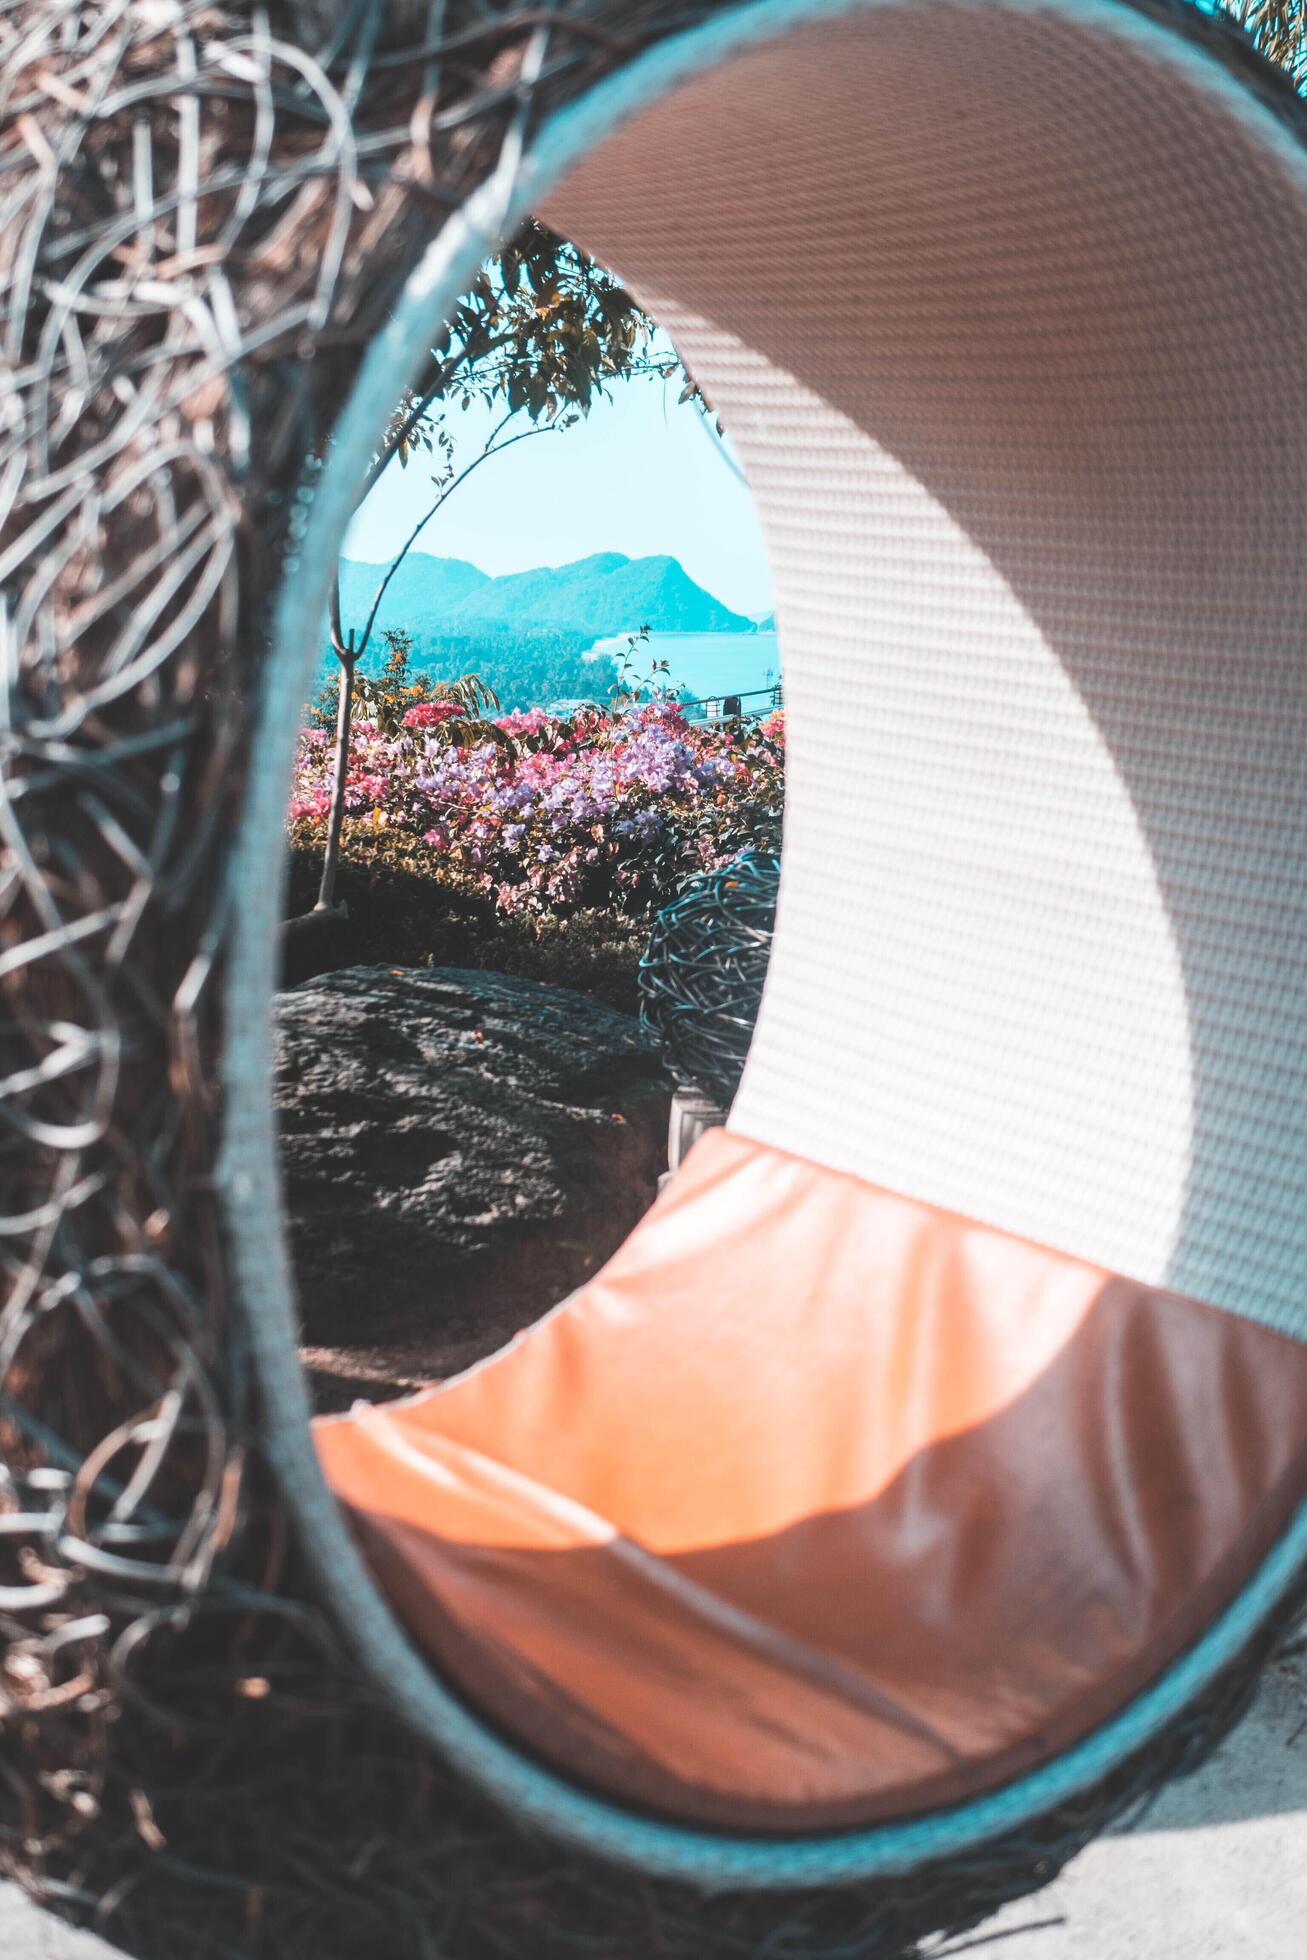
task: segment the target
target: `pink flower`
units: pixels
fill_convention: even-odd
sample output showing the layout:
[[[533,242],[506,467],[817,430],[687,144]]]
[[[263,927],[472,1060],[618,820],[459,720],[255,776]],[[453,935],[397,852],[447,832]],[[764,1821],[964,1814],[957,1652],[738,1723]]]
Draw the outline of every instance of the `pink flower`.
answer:
[[[422,702],[409,709],[404,716],[404,726],[413,729],[424,729],[438,726],[450,719],[465,715],[465,709],[458,703],[446,700]]]

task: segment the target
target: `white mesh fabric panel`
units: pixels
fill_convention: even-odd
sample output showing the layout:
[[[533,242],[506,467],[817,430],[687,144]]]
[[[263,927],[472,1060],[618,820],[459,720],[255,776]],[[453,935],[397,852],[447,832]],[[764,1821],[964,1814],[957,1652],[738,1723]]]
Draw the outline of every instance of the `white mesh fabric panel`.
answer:
[[[628,280],[675,337],[739,445],[767,530],[778,599],[791,748],[784,874],[772,973],[734,1124],[751,1135],[1034,1238],[1307,1334],[1307,664],[1307,397],[1307,202],[1288,141],[1209,64],[1123,12],[909,1],[809,25],[734,58],[634,119],[562,183],[542,214]]]

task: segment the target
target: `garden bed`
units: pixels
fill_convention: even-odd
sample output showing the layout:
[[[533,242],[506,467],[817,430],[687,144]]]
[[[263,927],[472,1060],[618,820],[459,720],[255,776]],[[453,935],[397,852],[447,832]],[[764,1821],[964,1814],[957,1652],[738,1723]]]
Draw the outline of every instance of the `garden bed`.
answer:
[[[409,706],[401,700],[354,723],[336,897],[346,913],[290,934],[287,951],[287,981],[353,964],[478,967],[567,985],[631,1013],[637,1006],[636,973],[652,917],[690,875],[731,862],[746,850],[778,850],[783,796],[784,724],[779,712],[764,722],[688,723],[674,703],[657,701],[610,713],[588,708],[566,721],[534,711],[475,725],[416,686]],[[322,716],[302,736],[290,815],[291,917],[306,915],[315,900],[331,802],[332,745]]]
[[[648,936],[648,926],[611,911],[593,908],[542,920],[505,917],[489,900],[467,892],[443,874],[439,864],[410,869],[396,862],[386,840],[350,831],[340,869],[337,893],[346,914],[289,943],[283,983],[293,985],[321,973],[357,965],[475,968],[535,979],[585,992],[628,1014],[638,1011],[636,971]],[[321,845],[291,841],[289,908],[292,917],[305,915],[314,904],[321,867]]]

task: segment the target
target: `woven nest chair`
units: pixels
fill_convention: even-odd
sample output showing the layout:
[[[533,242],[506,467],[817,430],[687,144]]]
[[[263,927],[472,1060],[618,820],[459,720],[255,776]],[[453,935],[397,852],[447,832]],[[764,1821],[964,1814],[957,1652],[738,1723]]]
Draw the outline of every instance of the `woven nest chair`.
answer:
[[[0,13],[5,62],[0,433],[7,1298],[0,1327],[1,1844],[7,1864],[54,1905],[157,1955],[891,1955],[1039,1884],[1108,1820],[1220,1739],[1300,1607],[1307,1567],[1307,550],[1307,183],[1298,100],[1237,31],[1186,8],[1102,0],[788,0],[209,7],[23,0]],[[672,335],[736,440],[767,531],[785,654],[789,795],[776,936],[761,1017],[728,1127],[710,1132],[600,1276],[487,1364],[404,1402],[310,1422],[279,1196],[269,1037],[292,752],[339,546],[379,431],[485,253],[531,211],[619,273]]]

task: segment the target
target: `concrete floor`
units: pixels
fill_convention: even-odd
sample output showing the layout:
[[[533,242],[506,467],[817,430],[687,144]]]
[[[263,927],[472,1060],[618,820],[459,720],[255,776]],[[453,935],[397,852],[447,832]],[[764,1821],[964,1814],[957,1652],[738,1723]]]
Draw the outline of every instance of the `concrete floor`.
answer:
[[[1165,1791],[1139,1826],[1091,1845],[1045,1892],[1017,1904],[965,1938],[936,1949],[931,1959],[974,1953],[977,1960],[1307,1960],[1307,1662],[1301,1659],[1272,1669],[1246,1719],[1201,1773]]]
[[[1307,1960],[1307,1661],[1272,1669],[1247,1720],[1200,1775],[1165,1792],[1139,1827],[1092,1845],[1047,1891],[1012,1907],[967,1938],[932,1948],[931,1960],[974,1954],[977,1960]],[[112,1960],[113,1950],[91,1936],[67,1930],[28,1904],[12,1887],[0,1885],[0,1960]]]

